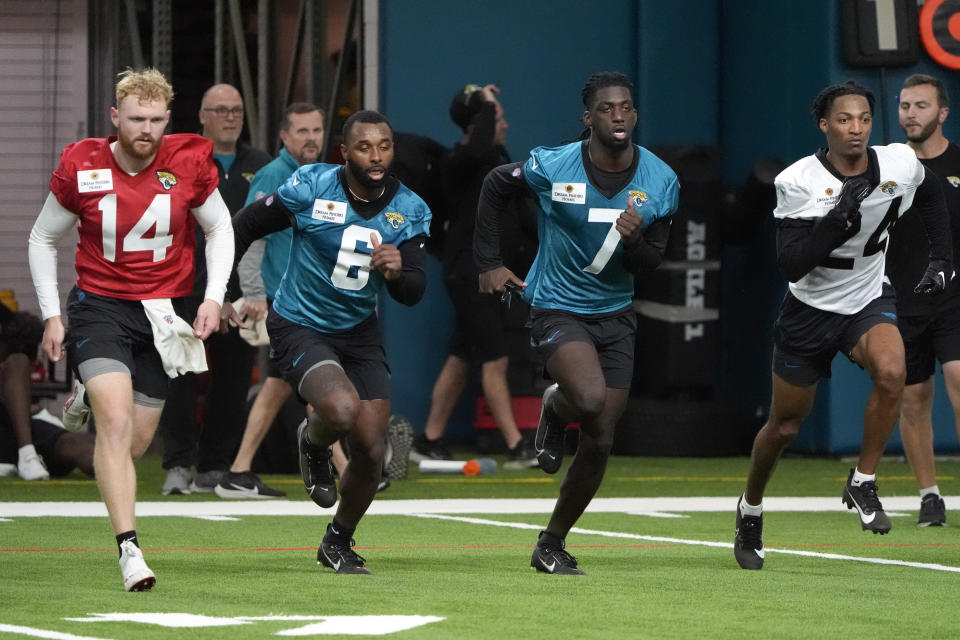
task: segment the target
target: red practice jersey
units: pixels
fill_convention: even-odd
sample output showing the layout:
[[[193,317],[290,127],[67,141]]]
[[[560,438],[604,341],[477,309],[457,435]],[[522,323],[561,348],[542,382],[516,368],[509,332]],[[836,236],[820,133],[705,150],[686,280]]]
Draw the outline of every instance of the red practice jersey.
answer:
[[[212,157],[212,141],[196,134],[173,134],[164,136],[153,163],[132,177],[119,167],[110,148],[116,137],[86,139],[66,146],[50,182],[50,189],[61,205],[79,217],[79,240],[76,253],[77,286],[81,289],[109,297],[132,300],[180,297],[192,292],[194,276],[195,221],[189,209],[202,205],[218,185],[218,173]]]

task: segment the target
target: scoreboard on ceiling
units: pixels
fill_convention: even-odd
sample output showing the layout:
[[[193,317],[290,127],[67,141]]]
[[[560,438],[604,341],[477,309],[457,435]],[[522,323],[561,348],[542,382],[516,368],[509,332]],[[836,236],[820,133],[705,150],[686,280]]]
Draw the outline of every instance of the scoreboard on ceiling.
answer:
[[[919,56],[917,0],[847,0],[843,2],[842,31],[846,62],[852,66],[901,66],[915,63]]]
[[[845,0],[843,4],[842,27],[843,44],[846,62],[852,66],[905,66],[918,62],[921,41],[927,53],[940,65],[952,69],[960,69],[960,0],[925,0],[918,12],[918,0]]]

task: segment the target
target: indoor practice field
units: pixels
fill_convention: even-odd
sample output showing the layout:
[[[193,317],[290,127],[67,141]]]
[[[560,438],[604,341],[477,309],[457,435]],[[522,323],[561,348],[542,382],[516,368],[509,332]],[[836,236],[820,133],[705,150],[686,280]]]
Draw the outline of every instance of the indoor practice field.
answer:
[[[546,525],[563,473],[550,477],[536,469],[476,477],[420,475],[411,463],[409,475],[378,496],[357,531],[357,550],[367,560],[372,576],[342,576],[316,565],[316,548],[332,512],[310,503],[297,476],[263,476],[266,483],[286,490],[289,498],[272,501],[225,501],[210,495],[160,496],[163,474],[158,457],[138,462],[138,535],[158,584],[148,593],[123,592],[116,547],[94,482],[77,473],[63,480],[27,483],[15,478],[0,478],[0,636],[72,639],[334,637],[452,638],[467,639],[814,637],[860,638],[957,637],[960,621],[955,604],[960,594],[960,461],[938,462],[938,482],[947,502],[949,528],[916,528],[919,501],[910,467],[895,458],[881,464],[877,486],[894,528],[886,537],[860,531],[856,515],[842,507],[840,496],[851,461],[786,457],[780,464],[765,499],[766,566],[761,571],[741,571],[733,556],[734,508],[745,481],[747,459],[614,458],[597,498],[566,541],[587,576],[556,576],[537,573],[528,566],[538,531]]]

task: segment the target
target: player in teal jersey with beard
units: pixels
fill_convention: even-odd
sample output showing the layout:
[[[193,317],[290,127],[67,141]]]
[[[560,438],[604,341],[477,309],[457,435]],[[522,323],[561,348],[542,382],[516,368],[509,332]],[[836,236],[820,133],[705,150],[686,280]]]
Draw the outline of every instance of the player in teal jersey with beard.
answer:
[[[661,260],[669,230],[669,217],[678,206],[678,177],[663,161],[630,140],[638,119],[629,79],[622,74],[605,72],[591,75],[582,91],[585,130],[582,140],[561,147],[533,149],[527,162],[502,165],[488,175],[481,194],[474,245],[481,291],[488,293],[517,287],[531,306],[531,338],[556,383],[546,390],[535,443],[540,467],[550,474],[560,470],[567,422],[580,422],[580,444],[561,486],[560,495],[547,528],[541,533],[530,564],[540,572],[582,575],[575,558],[564,550],[564,539],[598,489],[606,467],[616,423],[626,407],[632,378],[636,316],[632,308],[635,273],[657,267]],[[541,208],[537,226],[541,245],[525,282],[503,265],[499,255],[500,217],[507,210],[506,202],[532,189]]]
[[[388,173],[393,157],[393,129],[377,111],[358,111],[344,122],[342,151],[345,166],[317,164],[300,167],[278,191],[244,208],[235,220],[237,261],[254,239],[290,226],[294,227],[290,258],[267,321],[272,360],[279,365],[283,377],[316,411],[299,427],[300,469],[307,491],[319,506],[332,507],[337,497],[328,448],[343,437],[348,439],[351,459],[340,481],[340,503],[318,550],[318,561],[340,573],[368,573],[364,559],[351,549],[353,532],[372,500],[380,481],[389,413],[389,374],[375,312],[377,293],[384,288],[401,304],[415,305],[425,291],[425,246],[431,215],[424,201]]]

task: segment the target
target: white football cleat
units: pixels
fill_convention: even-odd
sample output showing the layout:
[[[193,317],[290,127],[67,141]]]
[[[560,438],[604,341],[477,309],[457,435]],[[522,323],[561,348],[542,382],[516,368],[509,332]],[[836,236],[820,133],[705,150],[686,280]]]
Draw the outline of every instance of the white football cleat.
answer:
[[[64,428],[70,431],[81,431],[86,427],[91,411],[87,405],[85,399],[85,387],[78,379],[74,379],[74,384],[72,393],[65,402],[62,417],[62,421]]]
[[[155,575],[145,563],[141,550],[129,539],[120,544],[121,555],[119,561],[123,577],[125,591],[145,591],[151,589],[156,581]]]

